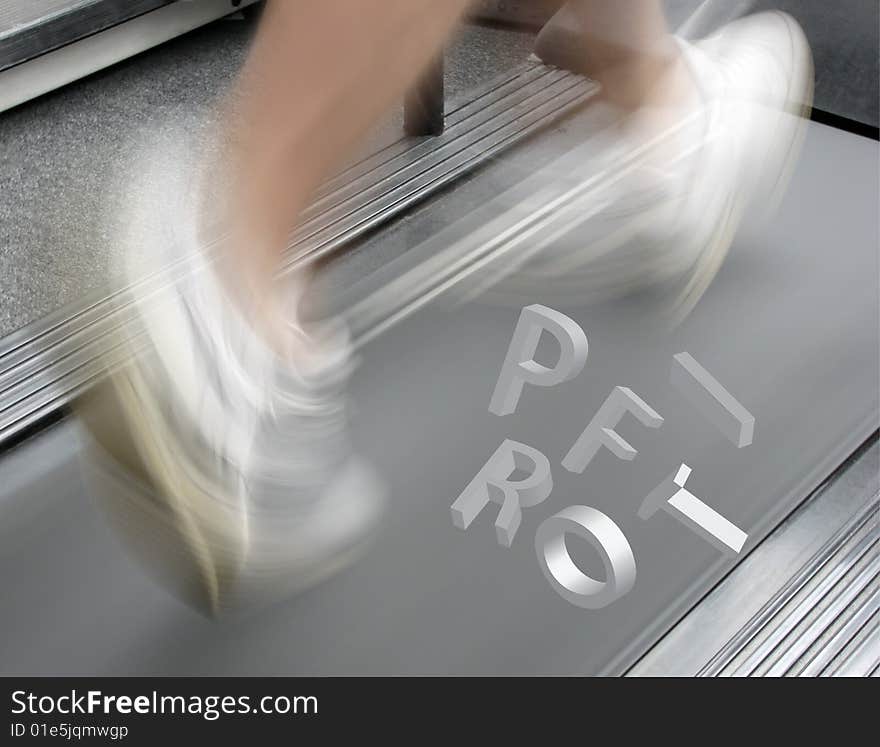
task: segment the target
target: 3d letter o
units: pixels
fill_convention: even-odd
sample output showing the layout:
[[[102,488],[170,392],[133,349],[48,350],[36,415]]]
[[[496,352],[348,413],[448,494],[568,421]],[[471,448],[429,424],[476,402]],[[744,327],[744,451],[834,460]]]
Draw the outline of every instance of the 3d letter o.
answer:
[[[585,506],[576,505],[567,508],[545,520],[537,529],[535,542],[536,552],[543,574],[558,594],[575,606],[587,609],[600,609],[626,594],[634,585],[636,577],[636,565],[630,544],[615,522],[598,510]],[[604,581],[595,580],[582,572],[572,560],[565,543],[565,533],[570,533],[587,540],[600,554],[605,570],[606,577]]]

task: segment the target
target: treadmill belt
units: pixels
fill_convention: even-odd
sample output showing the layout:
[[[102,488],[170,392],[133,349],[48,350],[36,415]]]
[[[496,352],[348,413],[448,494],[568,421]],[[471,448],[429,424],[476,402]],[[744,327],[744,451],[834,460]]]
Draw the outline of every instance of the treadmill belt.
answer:
[[[736,562],[667,513],[638,518],[641,501],[684,461],[693,469],[687,488],[747,534],[746,553],[878,426],[877,143],[813,123],[783,207],[767,228],[741,234],[716,280],[688,320],[672,334],[658,334],[575,308],[562,309],[587,333],[590,354],[581,375],[552,388],[526,386],[514,414],[499,418],[487,409],[521,307],[472,303],[452,309],[430,304],[366,344],[352,386],[356,447],[374,461],[391,485],[392,505],[377,543],[358,564],[316,589],[245,619],[207,621],[155,586],[124,553],[86,494],[76,457],[75,424],[68,422],[24,444],[0,461],[0,501],[14,521],[0,524],[0,593],[5,603],[0,638],[0,670],[4,674],[117,674],[192,675],[597,673],[624,671]],[[631,546],[638,574],[630,592],[603,609],[580,609],[558,595],[543,576],[533,546],[538,525],[546,518],[576,503],[600,510],[617,524]],[[525,510],[510,548],[499,546],[493,525],[498,508],[490,504],[465,532],[453,526],[449,507],[505,438],[539,449],[550,461],[555,486],[546,502]],[[572,122],[526,145],[366,242],[350,259],[349,272],[374,241],[386,249],[416,246],[497,192],[496,187],[550,159],[578,141]],[[566,471],[560,461],[615,386],[629,387],[665,418],[662,428],[648,429],[627,414],[615,429],[639,451],[629,463],[602,449],[582,475]],[[755,416],[754,444],[738,449],[669,382],[672,356],[686,350]],[[600,577],[602,565],[588,547],[569,548],[586,570]],[[380,292],[381,279],[367,280],[355,292]]]

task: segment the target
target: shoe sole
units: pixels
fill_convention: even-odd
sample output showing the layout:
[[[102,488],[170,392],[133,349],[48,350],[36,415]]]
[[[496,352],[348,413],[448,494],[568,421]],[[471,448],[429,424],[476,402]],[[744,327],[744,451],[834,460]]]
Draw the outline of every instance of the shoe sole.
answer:
[[[270,569],[276,588],[259,594],[243,587],[267,571],[248,567],[249,536],[246,511],[231,513],[222,509],[237,504],[236,496],[192,461],[173,451],[175,437],[166,430],[158,412],[152,412],[137,392],[143,386],[136,352],[129,338],[120,333],[108,350],[123,346],[132,362],[108,370],[106,378],[73,405],[90,438],[85,455],[86,474],[98,503],[133,555],[154,579],[180,599],[211,618],[258,606],[285,596],[297,594],[324,581],[357,560],[370,545],[378,532],[382,502],[379,481],[364,486],[363,494],[377,495],[376,508],[360,531],[340,540],[332,555],[309,558],[286,575],[283,566]]]

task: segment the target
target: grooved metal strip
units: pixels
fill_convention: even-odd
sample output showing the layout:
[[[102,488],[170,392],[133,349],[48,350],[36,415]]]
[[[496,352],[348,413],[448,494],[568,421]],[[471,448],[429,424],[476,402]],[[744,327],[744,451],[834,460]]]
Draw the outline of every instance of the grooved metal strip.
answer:
[[[818,650],[813,653],[812,657],[799,672],[799,676],[817,676],[825,673],[830,664],[846,654],[854,640],[863,629],[870,628],[869,622],[873,620],[875,626],[880,608],[880,590],[875,590],[862,604],[854,607],[845,622]]]
[[[528,62],[522,66],[503,74],[471,93],[467,100],[452,104],[445,112],[445,135],[449,137],[449,131],[464,124],[470,117],[484,113],[494,104],[507,97],[523,93],[528,85],[541,79],[545,85],[569,74],[564,71],[532,62]],[[414,154],[418,148],[422,153],[429,153],[434,137],[426,137],[414,141],[411,137],[400,139],[369,155],[344,169],[324,183],[318,191],[314,203],[304,214],[309,215],[318,205],[322,199],[341,187],[363,178],[373,170],[389,162],[394,158],[406,153]]]
[[[880,667],[880,615],[875,615],[872,621],[857,635],[838,662],[834,664],[825,673],[830,676],[860,677],[871,676],[877,676],[877,671]]]
[[[423,159],[431,155],[435,159],[450,159],[473,143],[472,139],[462,139],[461,134],[471,134],[479,129],[483,135],[490,135],[496,130],[509,125],[509,113],[522,110],[528,112],[533,103],[534,87],[539,85],[546,86],[548,93],[567,93],[580,82],[562,71],[545,70],[541,75],[512,81],[506,87],[513,89],[503,95],[506,112],[501,113],[490,107],[482,108],[475,106],[450,117],[442,137],[446,136],[439,146],[432,135],[421,139],[413,145],[403,140],[379,152],[381,159],[376,165],[369,164],[372,159],[360,163],[357,174],[350,174],[348,170],[331,180],[330,184],[318,193],[316,201],[303,213],[301,225],[292,238],[293,245],[308,239],[334,219],[334,210],[345,208],[344,201],[364,192],[373,195],[387,189],[391,184],[400,185],[420,174],[419,168],[424,169]]]
[[[779,594],[767,604],[730,644],[701,670],[700,675],[743,676],[764,675],[768,676],[828,674],[827,668],[876,613],[880,595],[877,586],[880,569],[880,538],[877,531],[877,513],[880,501],[876,495],[867,508],[809,562]]]
[[[782,676],[790,673],[794,666],[816,640],[837,620],[846,619],[858,614],[861,608],[867,606],[868,615],[877,608],[880,592],[876,591],[870,595],[865,605],[854,605],[857,598],[865,591],[876,586],[877,577],[880,572],[880,554],[875,552],[872,562],[845,585],[839,585],[827,595],[833,597],[828,605],[793,639],[786,641],[786,646],[773,664],[762,672],[767,676]]]
[[[289,245],[284,262],[283,273],[324,256],[393,217],[507,148],[545,127],[590,98],[597,90],[596,84],[581,77],[530,61],[511,73],[500,76],[471,95],[468,102],[449,111],[449,125],[442,135],[429,139],[403,139],[340,173],[324,186]],[[67,403],[101,376],[98,357],[111,333],[129,320],[134,311],[122,301],[128,288],[108,295],[96,294],[33,323],[0,341],[0,444]],[[171,267],[137,282],[139,292],[148,293],[172,281],[178,268]]]
[[[565,74],[547,87],[540,81],[529,85],[540,88],[540,92],[510,106],[505,102],[504,110],[479,123],[463,137],[459,135],[451,140],[443,140],[446,133],[437,137],[429,157],[420,156],[412,163],[394,164],[392,174],[379,174],[373,185],[357,194],[358,205],[353,209],[346,201],[336,204],[314,219],[306,221],[296,230],[282,266],[282,273],[319,258],[386,221],[390,217],[404,210],[488,160],[502,150],[518,142],[583,101],[597,90],[598,86],[571,74]]]

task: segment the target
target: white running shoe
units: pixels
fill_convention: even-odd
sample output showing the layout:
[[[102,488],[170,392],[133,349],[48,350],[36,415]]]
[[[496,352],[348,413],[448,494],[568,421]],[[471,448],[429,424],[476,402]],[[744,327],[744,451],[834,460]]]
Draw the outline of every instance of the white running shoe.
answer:
[[[163,279],[131,283],[118,308],[131,319],[107,348],[107,359],[130,358],[81,401],[79,410],[92,438],[87,462],[98,496],[140,561],[183,599],[211,615],[274,600],[318,582],[354,558],[378,527],[385,499],[380,480],[368,464],[352,454],[346,435],[345,388],[351,365],[347,337],[337,324],[307,333],[292,321],[288,323],[300,353],[296,365],[278,358],[229,301],[196,237],[195,206],[172,195],[184,193],[175,188],[155,190],[168,179],[160,174],[146,179],[153,193],[129,224],[141,226],[136,243],[148,242],[146,257]]]
[[[666,130],[647,139],[644,132],[634,132],[625,122],[600,134],[594,151],[602,154],[582,175],[611,186],[586,192],[579,205],[587,219],[500,281],[488,296],[506,302],[540,299],[564,306],[604,302],[650,286],[669,288],[665,304],[676,322],[689,313],[714,278],[743,219],[765,217],[781,199],[798,154],[805,129],[805,117],[812,103],[813,71],[811,53],[804,34],[794,19],[782,12],[766,12],[739,19],[708,38],[695,43],[679,40],[683,60],[697,89],[693,104],[682,107]],[[633,153],[638,153],[639,167],[632,169]],[[660,114],[671,121],[668,111]]]

